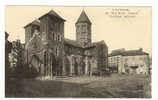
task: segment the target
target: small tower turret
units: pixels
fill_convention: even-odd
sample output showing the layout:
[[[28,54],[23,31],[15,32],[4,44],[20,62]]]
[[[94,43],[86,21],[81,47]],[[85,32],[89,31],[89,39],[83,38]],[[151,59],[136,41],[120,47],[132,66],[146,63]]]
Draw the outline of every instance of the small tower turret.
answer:
[[[90,44],[91,42],[91,24],[92,24],[89,19],[84,10],[83,10],[75,25],[76,27],[76,40],[82,44],[87,45],[85,44]]]

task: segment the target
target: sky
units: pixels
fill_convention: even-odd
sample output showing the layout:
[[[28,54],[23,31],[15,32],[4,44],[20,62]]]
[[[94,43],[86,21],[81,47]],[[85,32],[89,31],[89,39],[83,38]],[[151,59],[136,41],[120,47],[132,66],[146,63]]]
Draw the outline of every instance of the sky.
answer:
[[[75,7],[45,6],[6,6],[5,11],[5,29],[9,34],[9,40],[12,41],[17,40],[15,39],[20,39],[23,44],[25,41],[25,33],[24,26],[48,12],[53,9],[53,10],[66,20],[65,24],[64,29],[65,38],[67,38],[75,40],[76,31],[75,26],[75,24],[78,18],[82,11],[83,10],[84,10],[92,23],[92,42],[94,42],[104,40],[107,45],[109,49],[109,53],[113,50],[117,49],[124,48],[127,50],[133,50],[141,48],[143,48],[143,50],[147,52],[151,55],[152,53],[152,11],[151,7],[116,7],[112,6],[104,7]]]

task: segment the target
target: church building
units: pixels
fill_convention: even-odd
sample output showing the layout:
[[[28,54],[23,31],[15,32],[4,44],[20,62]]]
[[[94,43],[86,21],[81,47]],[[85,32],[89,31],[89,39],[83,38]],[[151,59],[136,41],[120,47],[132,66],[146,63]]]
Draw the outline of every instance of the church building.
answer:
[[[108,48],[104,40],[97,42],[92,42],[92,30],[91,32],[92,23],[89,19],[84,10],[83,10],[75,24],[76,30],[76,40],[66,39],[64,36],[64,23],[66,20],[59,16],[55,11],[52,10],[42,16],[36,20],[28,24],[24,27],[25,29],[25,63],[27,64],[29,68],[33,68],[38,72],[40,76],[48,77],[52,78],[54,76],[62,76],[60,75],[69,76],[88,75],[92,75],[97,73],[100,74],[107,68],[108,64]]]

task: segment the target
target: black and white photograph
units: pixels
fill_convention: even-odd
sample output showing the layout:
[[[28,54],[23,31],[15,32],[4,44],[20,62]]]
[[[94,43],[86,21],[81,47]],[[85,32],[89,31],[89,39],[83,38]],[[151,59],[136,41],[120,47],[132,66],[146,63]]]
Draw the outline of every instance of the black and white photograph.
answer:
[[[5,97],[8,98],[152,98],[152,80],[151,82],[152,74],[152,6],[72,6],[16,6],[6,5],[5,8],[5,78]]]

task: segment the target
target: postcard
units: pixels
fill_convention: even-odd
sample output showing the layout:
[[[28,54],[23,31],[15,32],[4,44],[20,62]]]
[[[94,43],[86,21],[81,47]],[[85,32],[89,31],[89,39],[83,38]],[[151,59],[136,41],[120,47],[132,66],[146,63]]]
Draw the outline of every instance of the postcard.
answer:
[[[151,84],[152,68],[152,7],[148,6],[85,6],[83,7],[75,6],[12,6],[5,6],[5,97],[8,98],[82,98],[151,98],[152,96]]]

